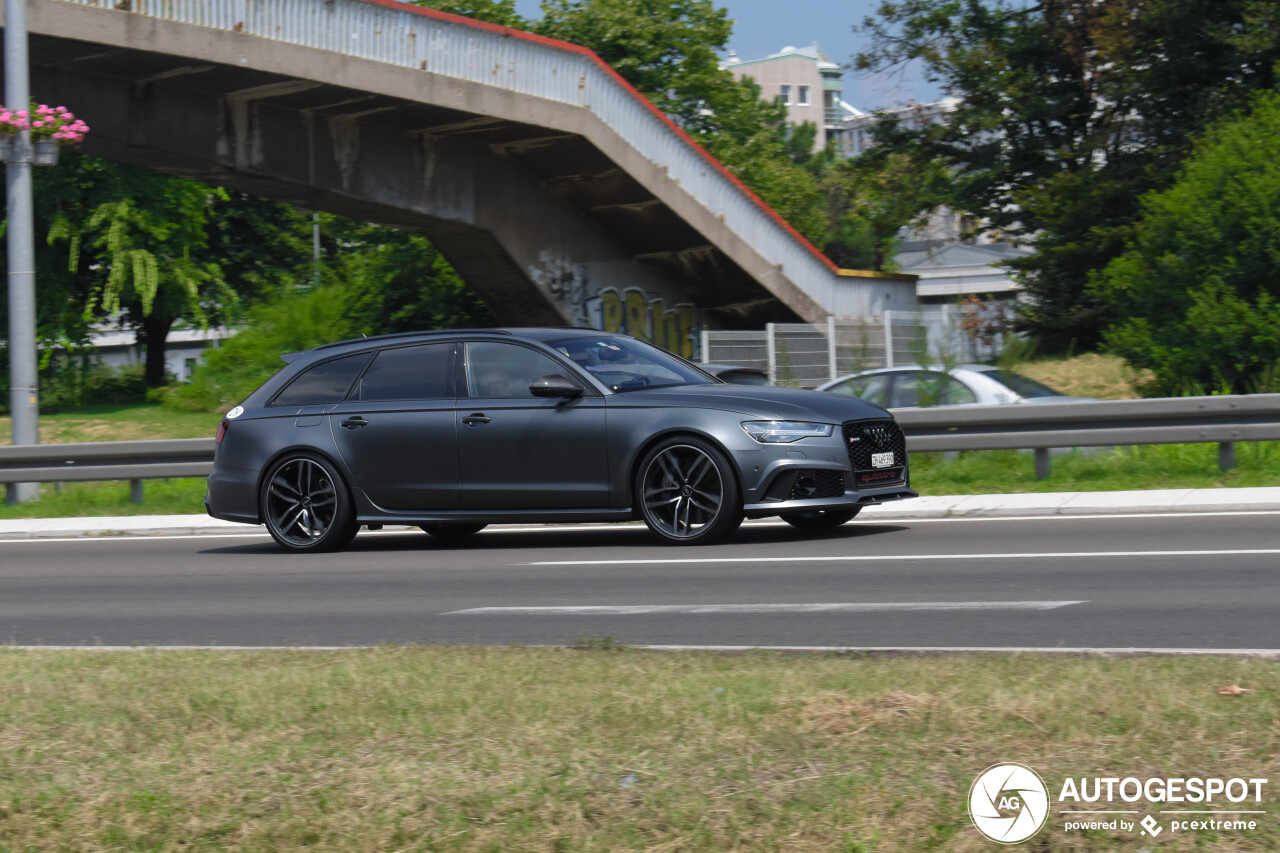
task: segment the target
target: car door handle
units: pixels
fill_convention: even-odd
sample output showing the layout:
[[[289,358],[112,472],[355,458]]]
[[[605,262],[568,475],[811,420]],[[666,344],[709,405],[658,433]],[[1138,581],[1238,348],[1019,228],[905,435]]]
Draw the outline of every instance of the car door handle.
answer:
[[[358,415],[344,419],[341,423],[341,426],[349,430],[353,430],[368,425],[369,421]]]
[[[488,424],[492,419],[482,413],[472,413],[471,415],[465,416],[461,419],[463,423],[469,426],[474,426],[480,424]]]

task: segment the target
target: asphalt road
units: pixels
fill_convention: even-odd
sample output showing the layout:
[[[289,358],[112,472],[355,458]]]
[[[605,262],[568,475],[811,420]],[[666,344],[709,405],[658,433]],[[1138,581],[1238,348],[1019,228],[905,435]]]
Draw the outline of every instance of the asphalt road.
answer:
[[[14,645],[108,645],[341,646],[380,643],[561,643],[603,637],[636,644],[748,646],[1280,649],[1280,513],[1116,517],[855,522],[828,534],[802,533],[780,523],[745,526],[728,545],[677,549],[656,544],[641,527],[625,526],[489,530],[457,543],[417,533],[362,533],[344,553],[306,556],[286,555],[261,535],[22,541],[0,542],[0,639]]]

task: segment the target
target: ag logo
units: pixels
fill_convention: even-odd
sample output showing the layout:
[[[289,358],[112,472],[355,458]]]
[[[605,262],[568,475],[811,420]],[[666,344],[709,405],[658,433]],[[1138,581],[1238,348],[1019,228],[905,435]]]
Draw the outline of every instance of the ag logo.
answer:
[[[969,794],[969,812],[975,827],[990,840],[1005,844],[1019,843],[1032,837],[1045,825],[1049,812],[1049,796],[1044,782],[1036,772],[1023,765],[1015,763],[1000,763],[987,768],[974,781]]]

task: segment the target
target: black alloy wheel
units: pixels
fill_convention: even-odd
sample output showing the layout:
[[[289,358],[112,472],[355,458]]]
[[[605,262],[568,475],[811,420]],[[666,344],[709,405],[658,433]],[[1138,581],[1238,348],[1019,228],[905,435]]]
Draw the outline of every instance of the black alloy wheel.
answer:
[[[324,552],[341,549],[349,543],[358,529],[349,495],[345,483],[330,463],[313,454],[297,452],[286,455],[276,462],[262,482],[259,504],[268,532],[282,548],[297,553]]]
[[[675,437],[660,443],[648,452],[641,463],[635,486],[635,501],[647,526],[665,542],[672,544],[708,544],[720,541],[737,529],[743,519],[743,506],[739,487],[730,463],[720,450],[705,440],[692,437]]]
[[[423,531],[433,536],[447,539],[464,537],[472,535],[488,526],[484,523],[431,523],[419,525]]]
[[[844,524],[856,516],[860,512],[861,506],[850,509],[830,510],[815,510],[784,514],[780,516],[782,520],[799,529],[808,530],[819,530],[835,528]]]

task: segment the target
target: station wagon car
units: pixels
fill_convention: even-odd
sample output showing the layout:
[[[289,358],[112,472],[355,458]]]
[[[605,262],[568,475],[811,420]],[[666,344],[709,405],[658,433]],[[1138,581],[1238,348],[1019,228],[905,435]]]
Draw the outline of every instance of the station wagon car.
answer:
[[[912,497],[904,434],[886,410],[865,401],[812,391],[726,384],[679,357],[631,337],[573,328],[455,330],[387,335],[339,342],[285,356],[285,366],[225,416],[219,427],[205,506],[214,518],[264,524],[279,546],[298,553],[344,548],[361,526],[415,525],[436,536],[466,536],[499,523],[643,520],[659,540],[696,545],[723,540],[746,518],[777,516],[802,529],[842,525],[866,505]]]

